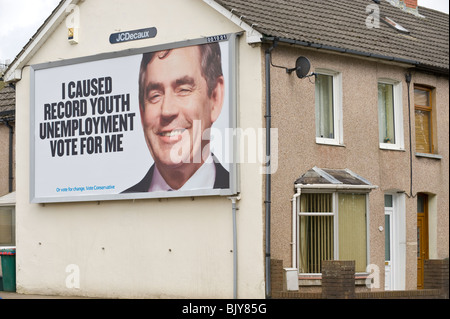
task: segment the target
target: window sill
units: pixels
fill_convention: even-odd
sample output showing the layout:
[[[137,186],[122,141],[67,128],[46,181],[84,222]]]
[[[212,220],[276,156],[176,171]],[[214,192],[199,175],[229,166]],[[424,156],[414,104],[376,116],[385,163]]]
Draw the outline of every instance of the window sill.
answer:
[[[321,286],[322,284],[322,274],[299,274],[298,279],[299,285],[300,287],[315,286]],[[362,286],[366,284],[366,279],[370,277],[368,273],[356,273],[355,276],[355,285],[358,286]]]
[[[442,156],[437,154],[421,153],[415,153],[415,156],[418,157],[422,157],[434,159],[441,160],[443,157]]]
[[[381,144],[379,148],[382,150],[391,151],[399,151],[404,152],[407,151],[403,148],[399,147],[387,146],[383,146]]]
[[[320,145],[329,146],[342,147],[346,147],[346,145],[345,144],[341,144],[329,142],[326,142],[316,141],[316,144]]]

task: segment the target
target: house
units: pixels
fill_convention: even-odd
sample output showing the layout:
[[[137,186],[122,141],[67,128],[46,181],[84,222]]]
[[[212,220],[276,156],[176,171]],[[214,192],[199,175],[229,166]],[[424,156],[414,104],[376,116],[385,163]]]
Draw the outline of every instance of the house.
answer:
[[[417,1],[285,1],[251,3],[225,0],[218,3],[263,34],[271,63],[271,86],[272,126],[278,129],[278,171],[272,175],[271,256],[297,272],[301,291],[316,291],[321,282],[321,259],[355,260],[357,277],[364,279],[371,273],[379,277],[373,288],[392,290],[409,290],[423,287],[423,260],[448,257],[448,39],[448,15],[417,6]],[[314,77],[299,78],[286,74],[300,55],[310,60]],[[365,279],[360,283],[365,289]]]
[[[15,245],[15,217],[14,213],[15,199],[15,189],[14,170],[15,164],[14,159],[15,145],[14,141],[15,121],[15,92],[13,86],[4,86],[0,81],[0,170],[0,247],[7,247]]]
[[[448,15],[417,6],[417,1],[242,1],[238,0],[98,1],[63,0],[7,69],[4,80],[16,85],[17,159],[16,179],[17,187],[17,291],[24,293],[130,298],[261,298],[271,295],[270,259],[283,261],[289,290],[320,291],[322,259],[354,260],[359,289],[366,289],[366,279],[371,279],[370,287],[377,290],[410,290],[420,288],[422,260],[448,258],[448,158]],[[222,176],[219,161],[228,173],[225,183],[211,189],[203,186],[174,187],[153,143],[155,133],[157,141],[184,141],[182,135],[193,128],[174,124],[170,129],[150,129],[154,123],[165,123],[191,112],[181,101],[178,108],[169,107],[199,87],[188,75],[169,80],[164,72],[149,71],[173,60],[182,49],[198,46],[205,49],[209,43],[220,46],[222,71],[209,89],[212,129],[201,138],[212,150],[216,174]],[[185,70],[199,61],[191,57],[188,63],[178,63],[171,71]],[[155,191],[155,180],[163,178],[167,185]],[[214,111],[222,97],[224,102],[217,118]],[[170,155],[185,157],[183,146]]]

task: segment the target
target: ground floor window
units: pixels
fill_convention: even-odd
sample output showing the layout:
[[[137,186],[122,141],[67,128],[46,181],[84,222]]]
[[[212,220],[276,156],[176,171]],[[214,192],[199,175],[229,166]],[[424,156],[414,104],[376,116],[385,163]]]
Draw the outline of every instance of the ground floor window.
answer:
[[[15,212],[14,207],[0,207],[0,247],[11,246],[15,246]]]
[[[303,193],[300,198],[300,210],[298,214],[298,243],[299,273],[321,273],[321,265],[323,260],[355,260],[355,272],[365,272],[367,265],[367,194],[331,192],[329,193]]]

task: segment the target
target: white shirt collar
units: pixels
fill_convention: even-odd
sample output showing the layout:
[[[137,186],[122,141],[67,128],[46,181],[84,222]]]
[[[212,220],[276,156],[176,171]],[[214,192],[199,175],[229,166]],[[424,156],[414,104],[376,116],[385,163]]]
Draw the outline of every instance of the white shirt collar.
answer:
[[[181,191],[185,190],[204,189],[213,189],[215,181],[216,173],[216,169],[211,155],[211,153],[205,162],[194,174],[179,190]],[[171,191],[171,188],[164,179],[155,165],[153,176],[151,184],[149,188],[149,192],[162,191]]]

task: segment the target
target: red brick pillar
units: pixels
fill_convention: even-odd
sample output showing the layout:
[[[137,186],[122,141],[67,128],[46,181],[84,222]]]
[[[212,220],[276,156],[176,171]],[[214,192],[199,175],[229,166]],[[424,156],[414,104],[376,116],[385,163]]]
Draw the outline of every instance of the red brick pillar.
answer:
[[[442,298],[449,299],[449,259],[443,260],[425,260],[424,265],[424,289],[441,289]]]
[[[282,277],[284,276],[283,269],[283,262],[284,261],[280,260],[271,259],[271,289],[272,295],[273,297],[274,293],[283,291],[283,286],[284,288],[283,282],[284,278]]]
[[[327,299],[354,299],[356,295],[355,294],[355,261],[322,261],[322,298]]]

